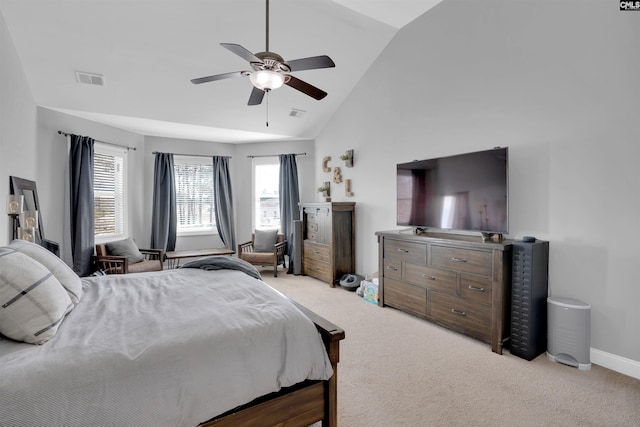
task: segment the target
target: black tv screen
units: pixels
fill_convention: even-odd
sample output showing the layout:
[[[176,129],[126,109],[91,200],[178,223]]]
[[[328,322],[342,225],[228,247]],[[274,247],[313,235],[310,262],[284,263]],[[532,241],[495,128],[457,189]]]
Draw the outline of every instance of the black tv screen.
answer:
[[[398,164],[397,169],[397,224],[407,226],[501,234],[508,234],[508,148],[498,148],[489,150]]]

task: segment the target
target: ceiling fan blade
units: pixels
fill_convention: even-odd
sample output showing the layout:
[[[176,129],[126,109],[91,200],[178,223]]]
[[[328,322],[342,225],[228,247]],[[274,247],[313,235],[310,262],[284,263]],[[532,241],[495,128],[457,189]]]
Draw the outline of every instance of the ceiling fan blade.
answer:
[[[328,68],[335,67],[335,64],[329,56],[323,55],[322,56],[318,56],[298,59],[284,62],[292,71],[297,71],[313,69]]]
[[[199,84],[213,81],[225,79],[230,78],[243,76],[242,71],[235,71],[237,72],[233,72],[215,75],[204,77],[193,79],[192,78],[191,83],[195,84]]]
[[[248,105],[257,105],[261,104],[262,101],[265,93],[264,91],[255,87],[253,87],[248,103]]]
[[[262,63],[262,61],[251,52],[242,46],[237,44],[227,43],[220,43],[221,46],[229,50],[249,62],[255,62]]]
[[[289,75],[289,80],[284,82],[285,84],[303,93],[316,99],[316,100],[320,100],[327,96],[327,93],[318,88],[295,77]]]

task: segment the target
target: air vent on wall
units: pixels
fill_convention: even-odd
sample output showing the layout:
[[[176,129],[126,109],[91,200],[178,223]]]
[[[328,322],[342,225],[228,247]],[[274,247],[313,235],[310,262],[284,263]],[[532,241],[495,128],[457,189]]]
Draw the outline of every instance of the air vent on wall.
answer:
[[[104,86],[104,76],[100,74],[84,72],[79,71],[75,71],[76,79],[78,83],[88,84],[93,85]]]
[[[299,109],[293,108],[292,109],[289,115],[292,117],[297,118],[301,118],[306,112],[307,111]]]

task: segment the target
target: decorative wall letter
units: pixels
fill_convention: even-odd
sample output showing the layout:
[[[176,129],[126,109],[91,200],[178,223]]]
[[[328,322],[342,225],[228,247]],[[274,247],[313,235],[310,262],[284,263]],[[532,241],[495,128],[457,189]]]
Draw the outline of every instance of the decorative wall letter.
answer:
[[[337,184],[342,182],[342,178],[341,171],[339,167],[334,167],[333,172],[333,182]]]
[[[351,179],[345,179],[345,196],[349,197],[353,197],[354,193],[352,192],[351,191]]]
[[[331,172],[331,168],[328,166],[328,162],[331,161],[331,157],[329,156],[325,156],[323,159],[322,163],[322,167],[323,171],[329,173]]]

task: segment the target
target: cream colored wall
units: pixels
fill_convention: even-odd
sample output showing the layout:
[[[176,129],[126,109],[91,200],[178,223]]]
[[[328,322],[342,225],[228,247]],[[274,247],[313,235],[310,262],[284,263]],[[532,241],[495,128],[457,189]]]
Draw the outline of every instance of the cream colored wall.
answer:
[[[343,175],[352,179],[357,223],[357,272],[369,274],[377,270],[377,244],[374,231],[397,228],[395,204],[395,165],[401,162],[504,146],[510,149],[510,238],[533,235],[550,241],[550,294],[578,298],[592,305],[591,354],[615,369],[615,358],[624,358],[626,366],[640,378],[640,340],[634,339],[640,319],[640,288],[637,284],[635,256],[640,235],[638,226],[640,174],[637,164],[640,154],[640,127],[636,126],[640,107],[640,57],[635,53],[640,35],[640,14],[619,11],[617,3],[604,0],[541,2],[537,0],[492,1],[447,0],[400,31],[374,64],[316,140],[316,158],[331,155],[334,159],[346,149],[355,148],[355,167]],[[328,177],[316,165],[316,184]],[[334,191],[334,200],[349,200],[338,191]]]

